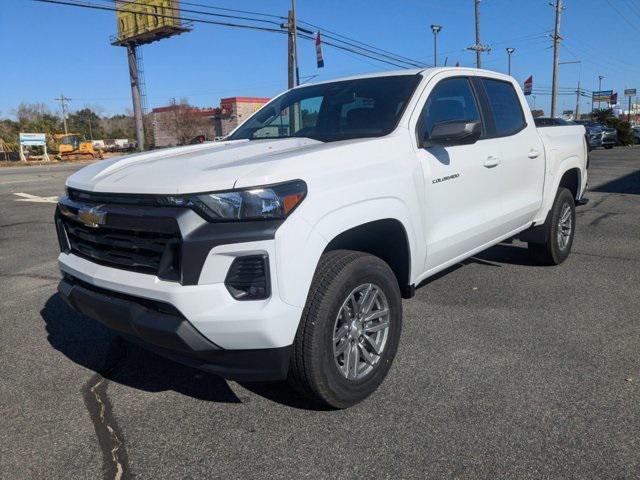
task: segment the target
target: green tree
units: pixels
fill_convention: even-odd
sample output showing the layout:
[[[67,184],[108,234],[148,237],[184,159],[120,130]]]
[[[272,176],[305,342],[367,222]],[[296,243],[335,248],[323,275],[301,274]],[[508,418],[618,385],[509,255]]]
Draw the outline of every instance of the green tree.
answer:
[[[592,118],[596,121],[610,128],[615,128],[617,131],[618,141],[620,145],[632,145],[635,141],[631,125],[627,122],[615,117],[612,108],[607,108],[605,109],[595,109],[592,114]]]
[[[99,115],[89,108],[84,108],[69,115],[68,122],[69,131],[80,133],[85,139],[101,139],[104,135],[101,124],[101,119]]]

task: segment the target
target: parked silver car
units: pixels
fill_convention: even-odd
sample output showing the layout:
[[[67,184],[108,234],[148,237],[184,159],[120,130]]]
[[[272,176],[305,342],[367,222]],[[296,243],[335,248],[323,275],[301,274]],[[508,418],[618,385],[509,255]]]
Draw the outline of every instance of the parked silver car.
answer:
[[[618,144],[618,137],[617,130],[614,128],[605,127],[603,130],[602,139],[602,146],[606,149],[610,149]]]
[[[592,121],[586,120],[575,120],[574,123],[582,125],[585,127],[586,132],[588,140],[589,148],[592,149],[603,146],[602,140],[603,138],[603,126],[600,124]]]

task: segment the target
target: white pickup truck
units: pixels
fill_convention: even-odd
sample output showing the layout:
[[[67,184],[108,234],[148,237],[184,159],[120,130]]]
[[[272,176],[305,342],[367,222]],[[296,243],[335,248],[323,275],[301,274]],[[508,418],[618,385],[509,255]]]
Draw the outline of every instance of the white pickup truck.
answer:
[[[575,229],[575,206],[585,202],[588,151],[582,125],[536,129],[524,96],[513,78],[494,72],[463,68],[436,68],[359,76],[291,89],[268,103],[222,141],[144,153],[95,163],[70,176],[54,217],[61,248],[59,264],[63,277],[58,292],[73,308],[160,354],[234,380],[289,380],[301,391],[330,407],[344,408],[363,400],[382,383],[396,354],[401,332],[403,298],[412,298],[416,286],[432,275],[512,236],[525,240],[534,259],[545,264],[559,264],[569,256]]]

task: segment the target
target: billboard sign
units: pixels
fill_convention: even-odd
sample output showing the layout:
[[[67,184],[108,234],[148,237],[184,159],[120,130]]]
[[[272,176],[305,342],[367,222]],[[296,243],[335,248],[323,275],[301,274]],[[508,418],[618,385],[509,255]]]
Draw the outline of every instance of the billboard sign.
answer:
[[[610,101],[613,94],[613,90],[606,90],[604,91],[594,91],[592,95],[592,101],[597,102],[608,102]]]
[[[532,91],[533,80],[532,75],[525,80],[524,85],[523,92],[524,90],[524,95],[531,95]]]
[[[43,133],[20,133],[19,136],[20,145],[25,146],[46,146],[46,135]]]
[[[124,46],[128,44],[143,45],[191,30],[183,24],[180,15],[180,0],[115,0],[118,33],[112,40],[112,45]]]
[[[632,89],[625,89],[624,92],[624,96],[627,97],[632,97],[636,96],[636,89],[634,88]]]

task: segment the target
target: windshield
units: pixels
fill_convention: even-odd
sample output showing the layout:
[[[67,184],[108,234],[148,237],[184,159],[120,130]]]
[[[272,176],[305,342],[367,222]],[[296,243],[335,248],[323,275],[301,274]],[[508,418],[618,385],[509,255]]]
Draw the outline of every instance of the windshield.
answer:
[[[251,140],[296,137],[306,137],[328,142],[353,138],[376,137],[389,134],[396,126],[411,96],[422,77],[418,75],[391,76],[340,81],[293,89],[270,102],[254,115],[229,137],[230,140],[247,139]]]

